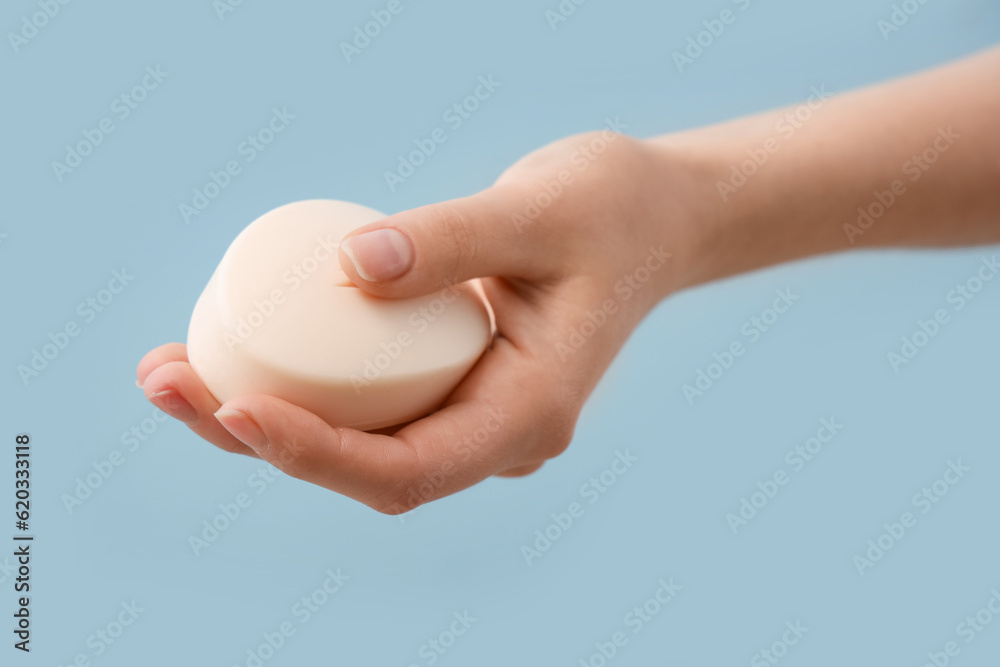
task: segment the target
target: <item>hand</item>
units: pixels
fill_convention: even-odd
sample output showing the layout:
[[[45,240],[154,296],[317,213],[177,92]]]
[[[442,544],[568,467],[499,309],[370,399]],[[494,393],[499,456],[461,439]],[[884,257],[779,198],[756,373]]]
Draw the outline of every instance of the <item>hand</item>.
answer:
[[[431,293],[446,284],[480,277],[496,315],[498,334],[480,361],[435,414],[388,432],[371,433],[329,426],[312,413],[274,397],[250,394],[219,405],[189,367],[184,346],[175,342],[152,351],[139,363],[138,381],[152,402],[222,449],[260,457],[290,475],[350,496],[384,513],[397,514],[468,487],[492,475],[526,476],[568,447],[582,405],[632,330],[655,304],[673,289],[681,269],[674,254],[701,217],[712,214],[695,202],[711,199],[700,194],[713,188],[678,159],[669,159],[664,149],[606,130],[563,139],[525,157],[503,174],[494,186],[473,196],[397,214],[353,232],[341,246],[341,267],[360,288],[380,297],[396,298]]]

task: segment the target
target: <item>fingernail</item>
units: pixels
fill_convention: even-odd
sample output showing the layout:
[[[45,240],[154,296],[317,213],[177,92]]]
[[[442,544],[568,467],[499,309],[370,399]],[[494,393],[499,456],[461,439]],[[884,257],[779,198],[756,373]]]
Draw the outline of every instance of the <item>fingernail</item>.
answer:
[[[168,389],[166,390],[147,395],[146,398],[164,412],[174,418],[187,424],[194,424],[200,419],[197,410],[189,403],[174,389]]]
[[[401,276],[411,268],[414,254],[411,242],[404,234],[393,228],[383,228],[346,239],[340,246],[351,261],[359,275],[365,280],[371,282],[384,282]]]
[[[135,385],[141,389],[143,386],[143,384],[138,380],[136,380]]]
[[[268,446],[267,437],[253,419],[245,413],[237,410],[223,408],[216,412],[215,416],[226,429],[235,437],[248,446],[257,451]]]

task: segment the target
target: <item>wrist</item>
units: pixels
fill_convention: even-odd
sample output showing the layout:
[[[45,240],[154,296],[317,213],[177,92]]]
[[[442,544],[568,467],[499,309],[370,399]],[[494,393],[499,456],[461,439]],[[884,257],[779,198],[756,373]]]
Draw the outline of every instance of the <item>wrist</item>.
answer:
[[[837,249],[839,226],[828,224],[838,199],[830,194],[842,172],[816,161],[816,155],[823,155],[825,136],[803,136],[792,145],[782,146],[775,137],[776,113],[771,112],[646,140],[660,162],[680,173],[664,183],[682,183],[682,189],[661,185],[665,200],[661,202],[667,214],[662,231],[677,249],[677,268],[669,293],[785,261]]]
[[[702,130],[693,130],[649,139],[645,142],[656,162],[656,211],[652,218],[659,240],[672,255],[672,270],[667,273],[660,287],[660,298],[665,298],[678,291],[715,280],[731,273],[731,241],[737,232],[746,228],[752,215],[750,201],[720,193],[719,183],[725,181],[738,149],[734,150],[736,140]],[[751,205],[759,207],[763,204],[758,200]]]

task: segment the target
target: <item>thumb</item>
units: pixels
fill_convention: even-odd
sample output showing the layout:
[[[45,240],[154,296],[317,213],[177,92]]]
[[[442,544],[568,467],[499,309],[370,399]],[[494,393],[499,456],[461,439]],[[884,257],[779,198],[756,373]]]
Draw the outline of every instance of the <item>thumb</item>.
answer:
[[[525,202],[508,187],[494,187],[475,195],[402,212],[353,231],[341,242],[339,259],[343,270],[354,283],[366,291],[378,296],[399,298],[431,293],[447,281],[456,283],[478,277],[499,276],[532,280],[544,278],[546,263],[538,260],[544,251],[538,242],[538,224],[519,224],[519,203],[522,209]]]

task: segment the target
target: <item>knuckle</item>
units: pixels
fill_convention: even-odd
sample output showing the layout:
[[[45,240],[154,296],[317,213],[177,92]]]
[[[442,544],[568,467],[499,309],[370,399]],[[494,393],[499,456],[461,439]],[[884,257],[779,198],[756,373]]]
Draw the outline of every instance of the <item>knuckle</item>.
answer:
[[[448,243],[450,243],[453,250],[449,267],[450,271],[450,277],[456,277],[460,275],[463,267],[475,264],[480,248],[473,221],[456,208],[452,206],[446,206],[441,209],[440,228]]]
[[[417,508],[433,498],[423,493],[419,486],[422,478],[423,465],[420,459],[419,450],[413,448],[412,455],[396,465],[384,467],[372,480],[370,487],[374,492],[361,502],[383,514],[392,515],[403,514]]]
[[[555,412],[545,433],[545,439],[542,444],[541,453],[548,459],[554,458],[562,454],[569,446],[572,441],[575,431],[575,415],[564,411]]]
[[[409,512],[423,504],[423,499],[417,495],[409,492],[410,488],[406,480],[401,480],[385,490],[379,492],[364,503],[381,514],[393,516]]]
[[[306,443],[299,438],[292,438],[282,442],[279,447],[272,447],[269,458],[273,465],[292,477],[300,478],[308,470],[305,461]]]
[[[564,453],[571,443],[573,435],[572,429],[568,430],[556,431],[546,442],[542,452],[547,459],[555,458]]]
[[[392,504],[373,506],[371,507],[381,514],[388,516],[398,516],[409,512],[419,507],[419,503],[415,504],[392,503]]]

